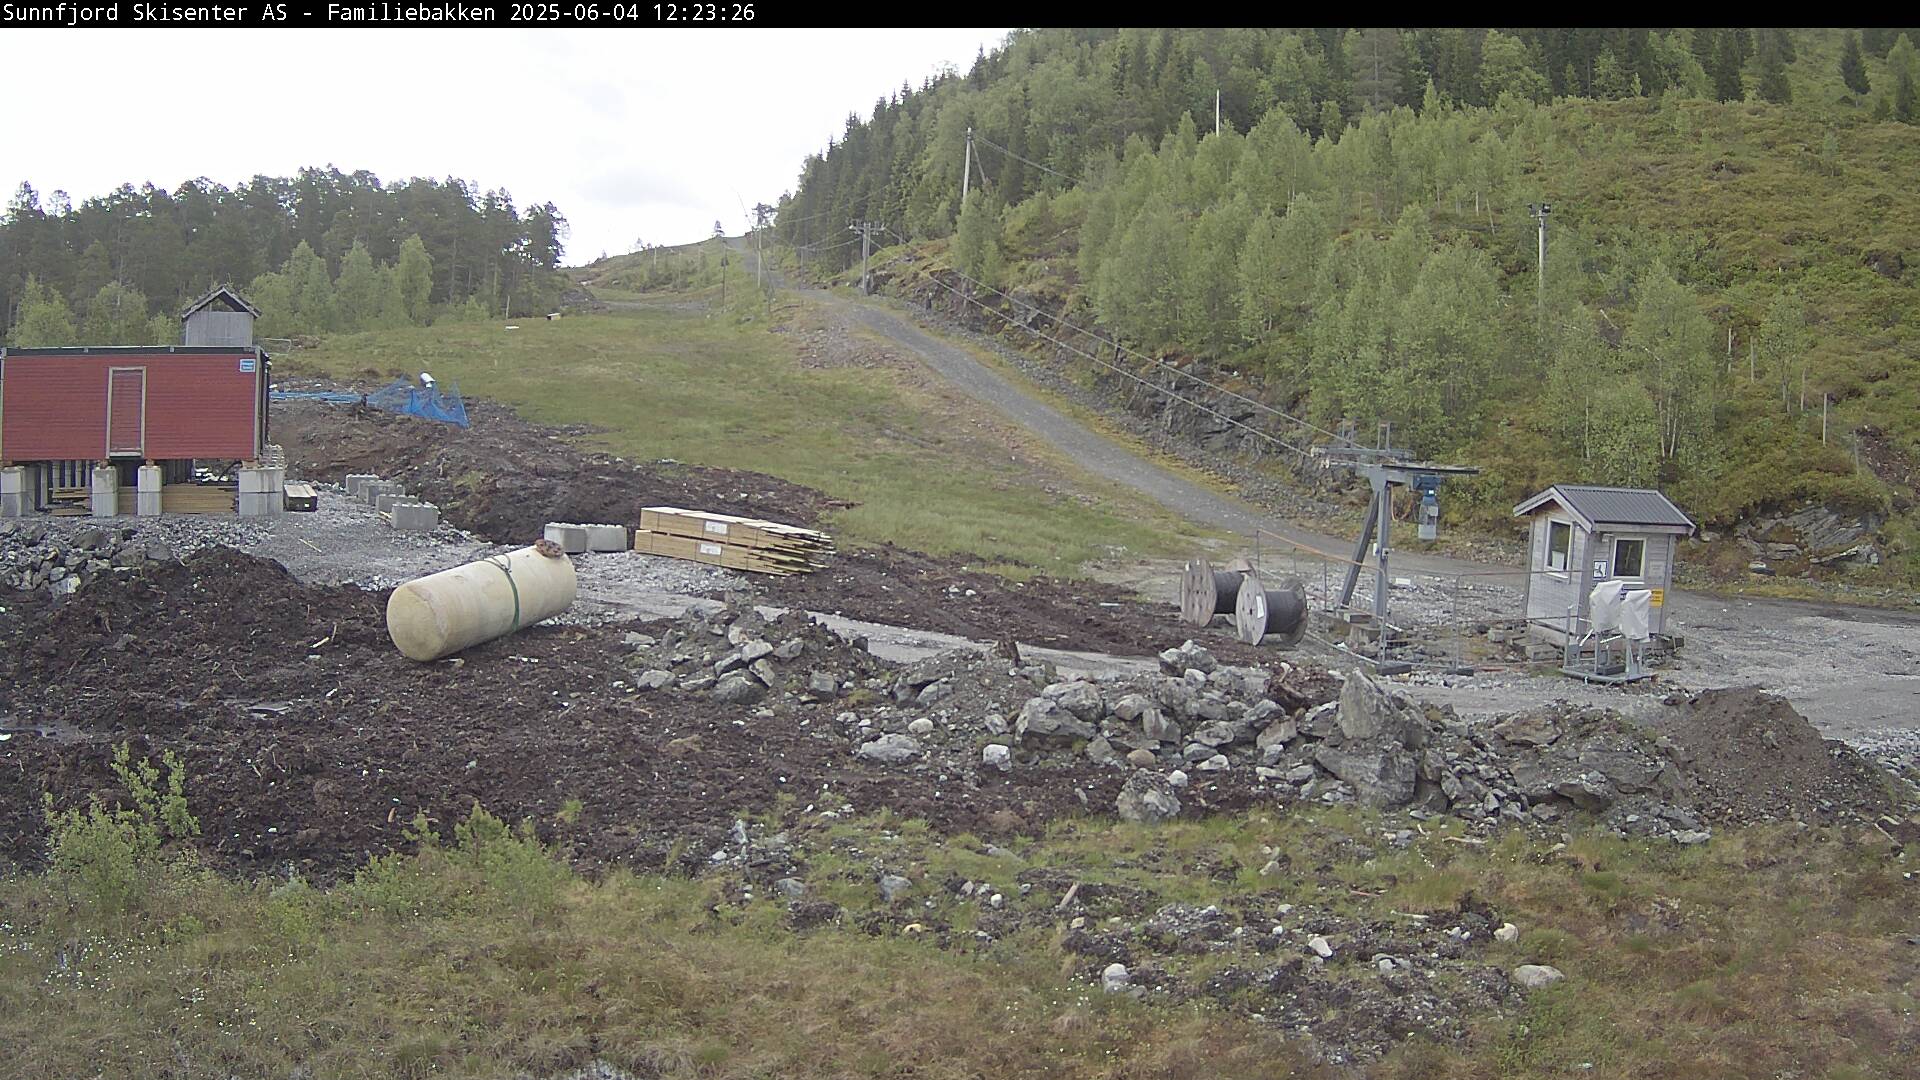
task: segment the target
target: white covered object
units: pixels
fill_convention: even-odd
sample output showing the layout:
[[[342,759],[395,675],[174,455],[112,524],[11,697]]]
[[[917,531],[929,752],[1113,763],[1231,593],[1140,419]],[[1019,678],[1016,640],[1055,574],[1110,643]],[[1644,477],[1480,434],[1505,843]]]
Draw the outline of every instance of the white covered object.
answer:
[[[1622,608],[1627,587],[1623,582],[1616,580],[1607,580],[1596,585],[1589,595],[1589,615],[1591,630],[1595,633],[1608,633],[1620,629]]]
[[[1619,629],[1623,636],[1634,641],[1646,641],[1650,638],[1651,590],[1630,590],[1624,594],[1619,613]]]

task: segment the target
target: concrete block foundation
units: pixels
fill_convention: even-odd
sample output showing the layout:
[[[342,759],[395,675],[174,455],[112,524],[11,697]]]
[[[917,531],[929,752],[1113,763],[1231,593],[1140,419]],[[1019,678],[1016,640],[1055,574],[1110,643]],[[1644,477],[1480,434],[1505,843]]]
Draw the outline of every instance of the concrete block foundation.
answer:
[[[238,471],[238,488],[237,509],[240,517],[278,517],[285,513],[284,486],[284,468],[243,468]]]
[[[403,492],[388,491],[379,493],[375,496],[374,507],[378,513],[390,513],[399,503],[418,501],[412,499]]]
[[[136,514],[141,517],[156,517],[162,515],[163,469],[157,465],[143,465],[137,471]]]
[[[0,518],[16,518],[26,516],[30,508],[27,470],[25,466],[13,466],[0,470]]]
[[[117,472],[112,467],[97,467],[92,470],[90,490],[90,515],[97,518],[119,516],[119,486]]]
[[[350,498],[359,498],[363,487],[366,483],[379,480],[378,476],[374,474],[347,474],[344,478],[344,488],[346,495]]]

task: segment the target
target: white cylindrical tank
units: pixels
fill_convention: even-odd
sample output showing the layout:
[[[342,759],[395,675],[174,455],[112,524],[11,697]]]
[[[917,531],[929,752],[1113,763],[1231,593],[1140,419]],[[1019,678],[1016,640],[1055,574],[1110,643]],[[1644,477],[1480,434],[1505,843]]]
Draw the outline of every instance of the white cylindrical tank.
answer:
[[[544,541],[537,545],[449,569],[402,584],[393,590],[386,609],[390,639],[404,655],[417,661],[433,661],[555,616],[568,608],[576,598],[577,584],[574,566],[559,548]]]

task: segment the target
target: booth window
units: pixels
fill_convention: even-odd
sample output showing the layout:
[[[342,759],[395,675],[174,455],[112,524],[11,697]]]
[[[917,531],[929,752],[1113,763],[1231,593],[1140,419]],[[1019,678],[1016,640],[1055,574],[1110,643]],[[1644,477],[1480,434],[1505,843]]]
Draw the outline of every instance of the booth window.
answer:
[[[1550,570],[1564,571],[1568,569],[1569,563],[1571,539],[1571,525],[1563,522],[1549,522],[1549,530],[1546,557],[1546,568]]]
[[[1645,546],[1645,539],[1617,539],[1614,548],[1614,578],[1640,578],[1643,573]]]

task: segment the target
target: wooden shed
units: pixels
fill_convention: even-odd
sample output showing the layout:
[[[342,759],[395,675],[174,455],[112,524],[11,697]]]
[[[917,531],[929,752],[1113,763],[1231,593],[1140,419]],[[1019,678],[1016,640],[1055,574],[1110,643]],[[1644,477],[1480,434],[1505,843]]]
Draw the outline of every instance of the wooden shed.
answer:
[[[1696,525],[1663,494],[1655,490],[1556,484],[1514,507],[1514,516],[1529,519],[1529,546],[1525,614],[1535,638],[1558,644],[1586,632],[1590,592],[1602,581],[1617,579],[1652,591],[1650,630],[1655,635],[1665,634],[1666,593],[1671,586],[1677,541],[1693,533]]]
[[[258,310],[230,286],[217,286],[189,305],[180,314],[183,326],[182,343],[188,346],[252,346],[254,322],[259,316]]]

